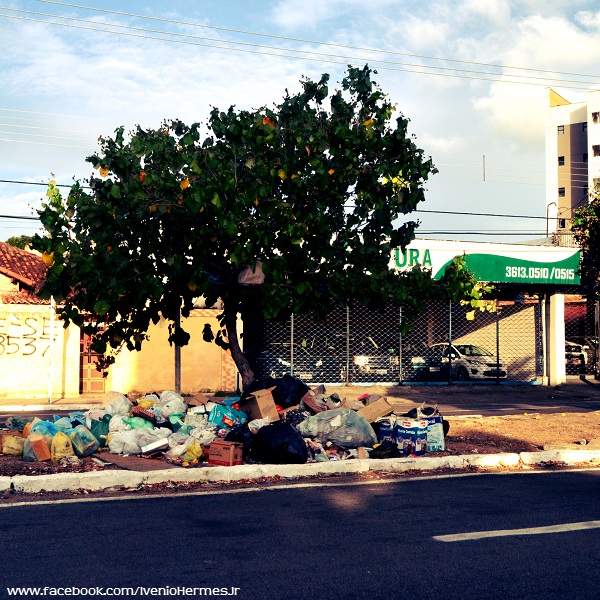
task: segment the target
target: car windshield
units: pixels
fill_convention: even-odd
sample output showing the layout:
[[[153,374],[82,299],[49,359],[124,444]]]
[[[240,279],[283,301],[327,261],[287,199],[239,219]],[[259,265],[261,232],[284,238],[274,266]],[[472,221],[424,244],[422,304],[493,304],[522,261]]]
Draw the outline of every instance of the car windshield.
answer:
[[[493,356],[493,354],[485,349],[475,345],[466,344],[468,345],[456,345],[455,347],[462,355],[467,356]]]

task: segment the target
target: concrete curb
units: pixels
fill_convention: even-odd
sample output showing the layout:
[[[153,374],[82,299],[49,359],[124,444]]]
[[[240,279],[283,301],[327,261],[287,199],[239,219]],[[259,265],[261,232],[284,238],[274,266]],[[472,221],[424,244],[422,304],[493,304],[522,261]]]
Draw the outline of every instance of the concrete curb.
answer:
[[[204,482],[231,482],[273,477],[292,478],[306,478],[321,475],[334,475],[371,472],[392,473],[411,471],[434,471],[444,469],[461,469],[471,467],[490,469],[503,467],[518,468],[553,462],[571,465],[594,462],[600,463],[600,450],[554,450],[538,452],[509,453],[492,455],[480,454],[455,456],[349,460],[297,465],[240,465],[229,467],[204,467],[177,470],[169,469],[145,472],[113,470],[79,473],[66,473],[49,475],[0,477],[0,494],[12,491],[20,493],[59,492],[80,490],[93,491],[118,490],[133,490],[148,485],[170,482],[177,483]]]

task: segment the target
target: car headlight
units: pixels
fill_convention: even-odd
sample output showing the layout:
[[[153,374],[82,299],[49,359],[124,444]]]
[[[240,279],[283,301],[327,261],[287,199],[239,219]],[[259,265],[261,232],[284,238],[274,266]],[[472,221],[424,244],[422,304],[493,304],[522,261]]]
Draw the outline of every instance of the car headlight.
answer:
[[[368,357],[366,356],[354,356],[353,362],[356,365],[362,366],[367,364],[368,362]]]

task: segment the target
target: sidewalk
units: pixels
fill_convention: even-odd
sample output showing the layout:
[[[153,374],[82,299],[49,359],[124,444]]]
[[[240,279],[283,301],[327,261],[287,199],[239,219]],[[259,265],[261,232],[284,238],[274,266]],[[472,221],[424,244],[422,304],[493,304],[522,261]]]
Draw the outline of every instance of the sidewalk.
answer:
[[[88,492],[134,490],[162,483],[197,483],[234,482],[247,483],[272,478],[292,481],[296,479],[376,473],[391,476],[407,472],[414,473],[469,469],[528,469],[545,464],[600,466],[600,450],[584,449],[551,450],[536,452],[411,457],[390,459],[357,459],[298,465],[245,464],[231,467],[206,466],[202,465],[187,468],[134,456],[125,456],[106,453],[100,457],[118,468],[84,473],[61,473],[51,475],[0,477],[0,494],[13,491],[22,493],[84,491]],[[337,393],[341,398],[354,399],[364,394],[377,394],[386,396],[391,404],[409,409],[424,402],[436,402],[445,416],[452,415],[452,407],[472,406],[478,403],[502,402],[519,412],[518,405],[539,402],[551,407],[572,403],[582,412],[597,410],[600,402],[600,382],[574,379],[559,387],[499,385],[377,386],[368,387],[356,386],[326,388],[329,394]],[[39,400],[14,399],[9,401],[0,401],[0,415],[18,411],[87,410],[94,407],[102,407],[104,395],[87,395],[75,398],[61,399],[50,404]]]
[[[385,396],[393,404],[411,406],[425,402],[435,402],[448,413],[448,409],[466,404],[489,403],[505,403],[516,407],[521,404],[543,403],[549,405],[565,403],[581,400],[600,400],[600,381],[590,377],[586,379],[573,377],[568,379],[566,383],[558,387],[535,385],[518,385],[483,383],[425,385],[371,386],[328,386],[326,390],[328,394],[338,394],[341,399],[353,400],[364,394]],[[47,398],[26,399],[22,398],[0,398],[0,413],[41,410],[46,412],[54,410],[87,410],[91,408],[100,408],[104,406],[106,394],[88,394],[75,397],[54,399],[50,403]]]

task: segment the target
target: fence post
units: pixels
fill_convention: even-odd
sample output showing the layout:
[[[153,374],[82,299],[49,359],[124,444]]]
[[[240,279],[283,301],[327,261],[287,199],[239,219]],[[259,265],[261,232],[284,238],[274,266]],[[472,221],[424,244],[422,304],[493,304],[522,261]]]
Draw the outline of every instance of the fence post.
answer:
[[[448,349],[449,371],[449,379],[448,383],[451,384],[452,382],[452,323],[452,307],[453,305],[451,299],[449,302],[449,332],[448,339],[449,337]]]
[[[350,309],[349,305],[346,305],[346,364],[345,385],[349,385],[350,381],[349,372],[350,374]]]
[[[496,306],[496,363],[497,361],[496,368],[496,384],[499,385],[500,383],[499,377],[500,363],[500,308],[498,305],[498,300],[495,300]]]
[[[294,374],[294,313],[292,313],[290,320],[290,375],[293,376]]]
[[[399,383],[403,383],[403,365],[402,342],[402,307],[399,307],[399,349],[398,347],[399,355],[399,370],[398,375]]]

